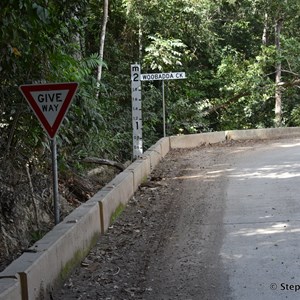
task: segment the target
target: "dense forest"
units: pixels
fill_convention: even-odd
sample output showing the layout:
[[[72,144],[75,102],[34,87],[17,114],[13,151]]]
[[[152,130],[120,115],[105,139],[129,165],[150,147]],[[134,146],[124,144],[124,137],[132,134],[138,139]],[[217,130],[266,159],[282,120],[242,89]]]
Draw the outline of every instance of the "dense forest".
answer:
[[[25,183],[31,195],[35,188],[34,174],[46,174],[49,170],[49,140],[18,89],[21,84],[74,81],[79,83],[79,89],[57,137],[59,152],[59,169],[62,174],[70,169],[79,173],[85,168],[81,162],[84,157],[98,157],[123,162],[132,159],[132,122],[130,64],[141,63],[143,73],[185,71],[187,79],[170,81],[165,82],[167,122],[167,135],[173,135],[232,129],[258,128],[300,125],[300,58],[300,38],[298,34],[300,23],[300,2],[296,0],[72,0],[1,0],[0,7],[0,180],[1,213],[9,222],[14,222],[14,207],[20,187]],[[143,132],[145,149],[163,136],[161,81],[143,82]],[[2,225],[1,231],[6,238],[10,233]],[[43,177],[38,176],[39,187],[44,187]]]
[[[133,0],[76,0],[64,1],[42,0],[38,1],[20,0],[1,0],[0,12],[1,32],[0,46],[1,140],[1,153],[7,157],[21,156],[28,158],[33,155],[37,157],[48,148],[47,138],[18,90],[19,85],[27,83],[77,81],[80,85],[79,91],[58,135],[61,159],[74,159],[89,155],[119,160],[130,159],[132,146],[130,76],[130,64],[137,62],[141,64],[143,73],[178,71],[186,71],[187,79],[183,81],[168,81],[166,85],[168,135],[231,129],[256,128],[278,126],[296,126],[300,124],[298,90],[300,65],[299,58],[300,40],[297,34],[300,23],[300,5],[298,0],[216,0],[155,0],[151,1]],[[143,83],[143,119],[145,144],[146,148],[162,136],[161,82]]]

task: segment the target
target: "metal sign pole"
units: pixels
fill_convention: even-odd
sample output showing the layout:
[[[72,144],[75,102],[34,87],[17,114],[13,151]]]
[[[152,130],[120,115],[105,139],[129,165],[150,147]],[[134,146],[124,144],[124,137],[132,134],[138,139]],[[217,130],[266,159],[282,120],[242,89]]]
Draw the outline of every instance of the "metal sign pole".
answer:
[[[164,83],[164,80],[162,80],[162,94],[163,110],[163,132],[165,138],[166,136],[166,116],[165,101]]]
[[[55,135],[53,139],[51,139],[52,160],[52,164],[53,182],[53,191],[54,207],[55,225],[57,225],[60,221],[60,212],[59,201],[58,182],[58,176],[57,157],[57,147],[56,138]]]

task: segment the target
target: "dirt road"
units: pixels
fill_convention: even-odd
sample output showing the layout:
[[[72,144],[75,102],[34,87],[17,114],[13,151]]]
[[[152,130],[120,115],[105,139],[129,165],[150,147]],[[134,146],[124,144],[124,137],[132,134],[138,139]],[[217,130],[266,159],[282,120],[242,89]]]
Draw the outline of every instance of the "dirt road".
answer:
[[[105,235],[101,236],[96,246],[66,282],[62,289],[53,294],[54,300],[87,299],[123,299],[178,299],[182,300],[219,299],[298,299],[300,295],[297,291],[291,292],[292,285],[300,284],[299,268],[300,244],[296,234],[300,229],[300,218],[296,214],[300,209],[300,202],[293,190],[297,185],[294,179],[300,176],[300,147],[299,140],[281,140],[264,142],[228,142],[218,145],[171,152],[167,156],[152,174],[148,182],[141,187],[122,214]],[[282,290],[282,283],[287,284],[289,289]],[[288,206],[282,204],[288,198]],[[291,243],[286,241],[293,236]],[[286,180],[281,182],[281,175]]]

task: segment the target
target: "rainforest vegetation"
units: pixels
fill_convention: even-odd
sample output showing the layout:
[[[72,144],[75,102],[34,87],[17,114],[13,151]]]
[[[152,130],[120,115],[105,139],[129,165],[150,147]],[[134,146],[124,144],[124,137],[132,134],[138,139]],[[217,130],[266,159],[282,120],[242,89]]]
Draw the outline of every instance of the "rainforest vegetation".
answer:
[[[0,138],[1,157],[12,158],[16,164],[19,159],[39,159],[49,148],[48,139],[18,89],[21,84],[32,83],[76,81],[81,86],[58,134],[59,153],[62,164],[87,156],[103,157],[121,161],[131,159],[132,138],[130,72],[130,65],[136,62],[141,64],[143,73],[185,71],[187,79],[166,82],[167,135],[172,135],[231,129],[263,128],[277,126],[300,126],[299,78],[300,70],[300,39],[298,33],[300,22],[300,3],[296,0],[155,0],[148,1],[138,0],[41,0],[37,1],[23,0],[3,0],[0,5]],[[142,83],[144,148],[149,147],[163,135],[161,92],[161,81]]]

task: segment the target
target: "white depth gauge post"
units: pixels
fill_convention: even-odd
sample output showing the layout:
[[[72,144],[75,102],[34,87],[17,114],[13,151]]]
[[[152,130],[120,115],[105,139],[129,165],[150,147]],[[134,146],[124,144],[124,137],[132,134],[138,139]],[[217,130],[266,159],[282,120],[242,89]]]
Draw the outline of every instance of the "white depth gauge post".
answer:
[[[132,64],[131,67],[131,78],[132,100],[132,115],[133,137],[133,159],[139,159],[143,153],[143,149],[142,126],[142,111],[141,88],[141,69],[139,64]]]

